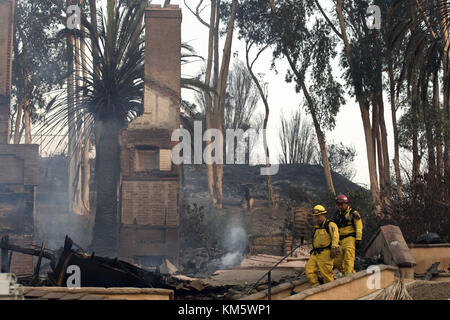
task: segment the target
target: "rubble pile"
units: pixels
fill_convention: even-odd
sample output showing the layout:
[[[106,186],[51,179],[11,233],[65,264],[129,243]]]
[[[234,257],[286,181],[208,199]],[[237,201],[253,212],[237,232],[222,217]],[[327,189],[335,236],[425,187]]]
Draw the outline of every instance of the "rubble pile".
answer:
[[[180,264],[181,268],[181,273],[188,276],[197,277],[207,277],[212,275],[220,266],[220,260],[224,253],[221,249],[195,248],[185,248],[180,250],[179,259]]]
[[[355,256],[354,270],[357,272],[364,270],[373,265],[377,265],[384,264],[383,256],[379,255],[380,256],[370,257]]]
[[[422,281],[418,280],[408,288],[409,293],[414,300],[450,300],[450,282],[444,282]]]
[[[268,289],[269,285],[266,278],[258,283],[249,282],[247,281],[239,283],[218,283],[212,280],[212,278],[200,279],[195,279],[182,276],[173,276],[170,281],[170,287],[174,288],[175,294],[175,299],[186,300],[238,300],[248,295],[263,291]],[[272,288],[284,283],[291,283],[296,280],[307,280],[303,272],[292,272],[291,274],[276,280],[272,279],[271,284]],[[237,273],[240,271],[238,270],[233,271]]]

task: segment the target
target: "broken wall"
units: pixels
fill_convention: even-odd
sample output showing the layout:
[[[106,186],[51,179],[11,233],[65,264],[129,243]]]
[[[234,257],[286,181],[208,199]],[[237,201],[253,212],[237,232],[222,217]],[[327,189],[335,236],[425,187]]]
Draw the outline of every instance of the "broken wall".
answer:
[[[12,45],[14,10],[15,1],[11,0],[2,0],[0,4],[0,165],[0,237],[9,236],[9,241],[24,246],[31,246],[34,232],[35,206],[35,192],[38,181],[38,145],[9,145],[9,125],[12,63]],[[11,263],[11,271],[18,274],[31,273],[33,268],[32,258],[14,252]]]

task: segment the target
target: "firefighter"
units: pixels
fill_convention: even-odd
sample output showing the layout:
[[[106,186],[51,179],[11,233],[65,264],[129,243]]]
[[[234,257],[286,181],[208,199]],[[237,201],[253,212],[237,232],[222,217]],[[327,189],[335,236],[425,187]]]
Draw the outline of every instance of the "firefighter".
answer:
[[[305,272],[308,280],[311,285],[315,286],[319,285],[317,271],[319,271],[325,284],[334,280],[333,273],[333,263],[338,253],[339,234],[337,225],[325,216],[328,212],[321,204],[314,207],[314,208],[312,213],[316,224],[313,231],[311,256],[305,266]]]
[[[333,220],[339,228],[340,241],[339,246],[341,251],[341,255],[334,262],[337,269],[346,276],[350,274],[355,273],[354,268],[354,264],[356,249],[359,249],[362,238],[362,232],[363,226],[361,217],[357,210],[349,206],[349,201],[346,196],[341,194],[336,197],[336,204],[338,209]]]

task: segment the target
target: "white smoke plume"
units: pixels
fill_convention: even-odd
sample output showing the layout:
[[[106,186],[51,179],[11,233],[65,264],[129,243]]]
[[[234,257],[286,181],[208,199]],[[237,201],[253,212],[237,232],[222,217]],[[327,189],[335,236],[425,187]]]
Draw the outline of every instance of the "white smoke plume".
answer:
[[[247,247],[248,238],[246,230],[240,225],[230,222],[226,229],[225,234],[225,239],[223,244],[226,254],[221,258],[220,263],[221,268],[229,268],[235,266],[241,262],[244,253]]]

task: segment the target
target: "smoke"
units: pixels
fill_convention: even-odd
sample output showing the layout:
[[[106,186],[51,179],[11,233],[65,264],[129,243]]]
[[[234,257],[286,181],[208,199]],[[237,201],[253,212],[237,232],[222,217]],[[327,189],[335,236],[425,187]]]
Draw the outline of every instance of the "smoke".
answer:
[[[36,215],[35,224],[36,240],[45,242],[47,248],[56,250],[64,245],[65,236],[68,235],[73,241],[84,249],[88,250],[92,237],[92,232],[95,215],[91,214],[85,215],[78,215],[68,211],[68,159],[62,155],[39,159],[39,186],[37,187],[36,202]]]
[[[231,221],[227,226],[225,230],[225,236],[223,246],[225,250],[226,254],[220,259],[220,264],[219,264],[221,268],[229,268],[235,266],[241,262],[244,254],[247,248],[248,237],[245,229],[240,225],[235,222]]]

